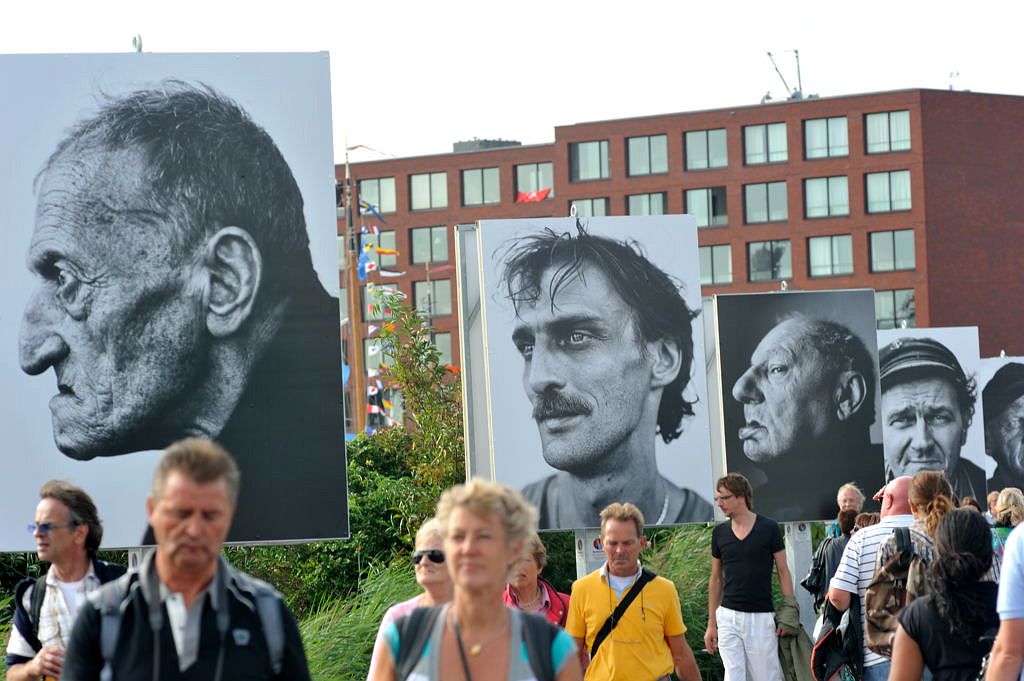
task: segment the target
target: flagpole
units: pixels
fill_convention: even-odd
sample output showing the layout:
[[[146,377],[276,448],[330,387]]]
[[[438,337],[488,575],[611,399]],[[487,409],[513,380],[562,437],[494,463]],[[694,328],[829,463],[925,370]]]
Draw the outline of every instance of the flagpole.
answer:
[[[348,149],[346,144],[345,157],[345,188],[346,242],[346,272],[348,295],[350,341],[349,353],[350,369],[350,379],[352,387],[352,414],[356,433],[364,433],[366,421],[367,393],[366,381],[367,377],[361,333],[363,324],[362,293],[362,286],[358,276],[358,266],[357,261],[359,245],[354,225],[351,178]]]

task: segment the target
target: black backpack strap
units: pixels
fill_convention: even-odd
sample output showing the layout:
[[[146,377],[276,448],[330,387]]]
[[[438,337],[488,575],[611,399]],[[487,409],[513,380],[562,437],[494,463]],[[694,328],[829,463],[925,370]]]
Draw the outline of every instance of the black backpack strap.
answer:
[[[896,547],[900,557],[900,564],[907,567],[915,554],[914,546],[912,540],[909,528],[905,527],[899,527],[894,530],[896,541]]]
[[[408,615],[398,619],[395,623],[399,636],[399,646],[398,657],[395,661],[396,681],[404,681],[410,675],[420,658],[421,654],[427,643],[431,632],[442,611],[442,607],[417,608]]]
[[[43,602],[46,592],[46,575],[45,573],[36,580],[30,599],[29,617],[33,634],[38,638],[39,627]]]
[[[521,613],[522,625],[522,635],[526,648],[528,661],[537,681],[555,681],[555,675],[551,650],[554,640],[558,633],[558,628],[547,621],[544,617],[531,613]]]
[[[590,651],[590,659],[594,659],[600,646],[622,618],[629,606],[639,594],[648,582],[652,581],[656,575],[644,567],[640,576],[599,630],[595,638]]]

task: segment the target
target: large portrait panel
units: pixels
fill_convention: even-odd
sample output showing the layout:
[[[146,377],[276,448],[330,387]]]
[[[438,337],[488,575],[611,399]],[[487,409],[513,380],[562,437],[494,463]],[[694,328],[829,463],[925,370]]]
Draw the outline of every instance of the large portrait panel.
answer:
[[[836,497],[839,486],[852,481],[870,498],[883,482],[881,434],[877,416],[878,399],[874,301],[871,290],[848,290],[724,295],[715,296],[718,352],[722,382],[722,418],[728,472],[742,473],[752,483],[754,511],[781,521],[808,521],[834,518],[837,512]]]
[[[977,380],[979,401],[983,406],[983,415],[974,417],[983,423],[985,439],[987,489],[988,493],[996,492],[1008,487],[1024,488],[1024,357],[1001,356],[981,359]]]
[[[520,488],[541,511],[541,529],[579,529],[599,526],[599,510],[612,501],[631,501],[640,507],[649,526],[712,520],[711,466],[696,230],[692,216],[647,216],[587,219],[579,224],[570,218],[481,221],[471,236],[460,237],[460,280],[470,472]]]
[[[0,368],[4,399],[0,420],[8,442],[1,456],[7,482],[0,515],[0,550],[31,550],[33,539],[27,532],[43,481],[60,477],[84,488],[95,500],[105,526],[104,547],[139,546],[146,530],[145,501],[161,449],[187,434],[218,439],[235,457],[241,470],[241,494],[230,541],[278,542],[348,535],[342,410],[338,278],[328,55],[322,54],[215,54],[17,55],[0,57],[0,88],[6,95],[0,114],[0,219],[9,238],[1,257]]]
[[[946,473],[957,497],[970,496],[981,500],[985,495],[986,464],[981,387],[978,380],[981,367],[978,327],[947,327],[878,330],[882,417],[887,479],[901,475],[913,475],[922,470],[942,470]]]

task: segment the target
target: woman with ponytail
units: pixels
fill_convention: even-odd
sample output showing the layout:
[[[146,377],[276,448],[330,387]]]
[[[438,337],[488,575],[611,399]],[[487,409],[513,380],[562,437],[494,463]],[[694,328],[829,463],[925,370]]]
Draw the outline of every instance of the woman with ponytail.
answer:
[[[991,646],[992,638],[1000,623],[996,610],[997,584],[983,580],[991,568],[993,556],[989,527],[983,516],[972,509],[957,509],[943,515],[937,525],[934,538],[935,555],[928,572],[931,593],[916,599],[901,611],[894,643],[890,681],[920,681],[925,666],[931,671],[934,681],[973,681],[978,675],[983,658]]]
[[[916,521],[910,528],[911,541],[923,567],[930,566],[934,555],[934,538],[937,526],[942,518],[954,509],[951,486],[943,471],[921,471],[915,475],[911,483],[909,494],[910,507]],[[876,570],[887,563],[896,553],[896,536],[889,536],[879,547]]]

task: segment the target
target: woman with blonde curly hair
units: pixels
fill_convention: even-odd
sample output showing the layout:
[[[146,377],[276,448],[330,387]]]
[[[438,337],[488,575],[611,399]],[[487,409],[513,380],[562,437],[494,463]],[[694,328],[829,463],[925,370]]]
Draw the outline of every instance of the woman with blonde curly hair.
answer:
[[[447,490],[439,500],[435,516],[439,523],[448,570],[454,585],[453,602],[427,611],[419,610],[391,624],[384,633],[385,645],[375,650],[373,663],[377,681],[391,681],[402,678],[418,681],[535,681],[545,660],[549,661],[557,681],[581,681],[582,675],[573,639],[540,616],[507,607],[501,599],[509,576],[523,556],[525,540],[536,524],[536,511],[518,492],[500,484],[475,479]],[[536,644],[543,639],[543,648]]]
[[[1017,526],[1024,518],[1024,494],[1019,488],[1009,487],[1001,490],[997,499],[994,517],[995,523],[991,530],[995,564],[1001,565],[1006,540],[1013,528]]]

